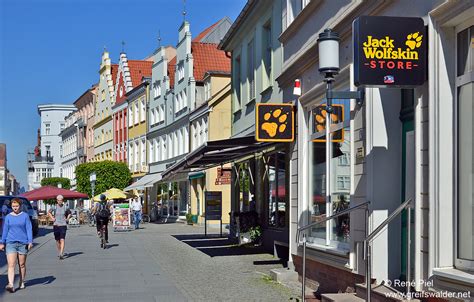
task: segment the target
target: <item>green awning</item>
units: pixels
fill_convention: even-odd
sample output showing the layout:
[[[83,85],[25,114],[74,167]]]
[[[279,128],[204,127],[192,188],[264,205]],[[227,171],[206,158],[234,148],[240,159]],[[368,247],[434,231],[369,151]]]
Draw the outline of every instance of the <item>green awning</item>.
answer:
[[[189,180],[197,179],[200,178],[205,177],[205,173],[203,172],[198,172],[200,173],[190,174],[189,176]]]

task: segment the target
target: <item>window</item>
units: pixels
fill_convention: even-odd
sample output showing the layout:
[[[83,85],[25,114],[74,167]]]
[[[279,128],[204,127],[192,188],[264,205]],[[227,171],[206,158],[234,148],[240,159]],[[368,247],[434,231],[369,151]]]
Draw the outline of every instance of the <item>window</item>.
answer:
[[[133,126],[133,105],[130,105],[129,109],[128,107],[128,125],[129,127]]]
[[[349,190],[350,188],[350,176],[337,176],[337,189],[340,190]]]
[[[151,163],[155,162],[155,146],[153,142],[154,141],[148,141],[149,151],[149,162]]]
[[[160,97],[161,95],[161,84],[162,83],[158,82],[157,89],[157,97]]]
[[[311,0],[287,0],[288,22],[288,24],[292,23],[293,21],[296,17],[308,4]]]
[[[316,115],[320,115],[320,111],[314,109],[309,112],[310,117],[309,121],[312,134],[309,140],[309,195],[308,210],[310,222],[315,222],[333,214],[349,208],[350,204],[351,175],[350,168],[350,127],[349,120],[343,121],[335,121],[334,124],[343,127],[344,133],[342,141],[335,142],[330,145],[330,150],[326,150],[325,132],[316,130]],[[325,224],[320,224],[312,227],[307,241],[314,244],[330,245],[334,247],[345,249],[349,249],[350,221],[350,215],[345,215],[329,221]],[[327,208],[326,198],[327,192],[326,157],[327,152],[332,155],[331,160],[330,207],[330,209]],[[334,104],[343,105],[345,117],[350,116],[349,112],[350,108],[350,100],[333,100]],[[325,231],[330,228],[329,234]]]
[[[142,100],[140,102],[140,121],[142,122],[146,120],[146,107],[145,100],[143,97]]]
[[[134,149],[133,151],[134,146],[133,142],[129,144],[129,150],[128,148],[129,152],[128,157],[129,167],[130,171],[133,171],[133,159]]]
[[[338,158],[338,162],[339,166],[348,166],[350,162],[349,153],[345,152],[340,156]]]
[[[184,79],[184,62],[182,61],[177,65],[177,69],[178,81],[180,81]]]
[[[180,110],[179,105],[180,107],[180,100],[179,102],[180,94],[179,92],[177,95],[176,93],[174,100],[175,98],[175,113],[176,113]]]
[[[240,56],[237,56],[234,61],[233,72],[234,70],[233,80],[232,82],[234,87],[233,88],[235,97],[234,98],[234,108],[237,110],[241,109],[241,60]]]
[[[285,152],[277,152],[264,158],[264,163],[266,171],[264,182],[266,199],[268,203],[267,221],[269,226],[273,227],[284,228],[287,224],[287,214],[286,184],[285,154]]]
[[[65,124],[66,123],[62,122],[60,124],[60,132],[64,130],[65,128]]]
[[[154,125],[156,122],[156,117],[155,108],[152,108],[151,111],[150,116],[151,114],[150,121],[150,125]]]
[[[47,158],[51,157],[51,146],[49,145],[45,145],[46,156]]]
[[[35,171],[35,176],[36,174],[35,180],[36,182],[40,182],[41,178],[41,170],[40,168],[36,168]]]
[[[135,102],[134,105],[134,124],[138,124],[139,122],[139,106],[138,102]]]
[[[254,40],[252,39],[249,43],[247,47],[247,70],[248,74],[247,75],[249,88],[248,93],[249,93],[249,97],[248,101],[254,100],[255,96],[255,53]]]
[[[160,108],[160,122],[163,121],[164,121],[165,117],[165,110],[164,105],[161,105]]]
[[[184,131],[184,152],[187,153],[189,152],[189,141],[188,130],[187,126],[185,126]]]
[[[160,155],[159,144],[157,139],[153,139],[154,153],[155,151],[154,157],[154,161],[156,162],[160,160],[161,160]]]
[[[474,39],[474,25],[457,32],[457,76],[456,80],[457,96],[457,147],[457,183],[457,192],[457,245],[456,266],[458,267],[470,269],[474,268],[474,185],[473,181],[474,169],[474,108],[472,100],[474,99],[474,49],[472,46]]]
[[[168,157],[167,149],[167,145],[166,136],[162,136],[164,137],[161,137],[161,142],[162,148],[161,146],[162,154],[162,160],[166,160]]]
[[[51,124],[49,123],[45,123],[45,135],[50,135],[51,128]]]
[[[146,164],[146,143],[145,139],[142,139],[141,142],[141,165],[143,168]]]
[[[204,97],[206,101],[210,99],[211,97],[211,79],[210,77],[205,81],[204,86]]]
[[[271,86],[272,82],[271,74],[272,68],[272,38],[271,23],[271,19],[263,26],[262,35],[263,35],[262,40],[262,58],[264,67],[263,70],[263,89],[265,89],[270,86]]]
[[[180,109],[186,108],[187,106],[187,95],[186,90],[185,88],[182,92],[182,103],[180,107],[182,108]]]
[[[140,171],[139,170],[139,165],[140,147],[140,143],[139,141],[135,141],[134,143],[135,147],[134,148],[135,152],[134,157],[134,172]]]
[[[179,155],[178,142],[178,130],[173,133],[173,139],[172,137],[173,143],[173,156],[177,156]]]

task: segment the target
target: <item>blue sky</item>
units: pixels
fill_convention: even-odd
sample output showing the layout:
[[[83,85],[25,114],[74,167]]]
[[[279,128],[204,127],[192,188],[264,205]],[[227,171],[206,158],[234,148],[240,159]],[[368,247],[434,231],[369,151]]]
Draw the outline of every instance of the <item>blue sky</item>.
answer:
[[[36,143],[36,132],[39,125],[38,104],[53,103],[71,104],[88,88],[97,81],[101,55],[105,45],[108,49],[113,62],[117,62],[122,47],[121,42],[125,41],[125,51],[129,59],[144,59],[156,49],[158,32],[160,30],[163,45],[176,45],[178,37],[178,29],[182,22],[183,0],[0,0],[0,142],[7,144],[8,169],[17,177],[22,186],[27,187],[27,172],[26,168],[27,152],[33,149]],[[234,21],[245,4],[246,0],[186,0],[186,18],[190,23],[193,37],[226,15]]]

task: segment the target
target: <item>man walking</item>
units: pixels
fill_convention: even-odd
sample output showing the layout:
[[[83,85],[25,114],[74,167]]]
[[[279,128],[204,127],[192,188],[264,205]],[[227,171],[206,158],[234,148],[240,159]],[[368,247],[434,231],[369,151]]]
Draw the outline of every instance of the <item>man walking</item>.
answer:
[[[49,218],[54,222],[53,225],[54,236],[55,238],[58,252],[58,256],[60,260],[64,260],[64,252],[65,242],[67,227],[67,222],[71,216],[71,212],[67,209],[63,202],[64,199],[62,195],[58,195],[56,198],[57,203],[55,208],[49,210],[48,214]]]
[[[139,224],[141,219],[141,215],[142,207],[141,202],[137,199],[133,199],[131,204],[131,208],[133,212],[134,216],[134,221],[135,229],[139,229]]]

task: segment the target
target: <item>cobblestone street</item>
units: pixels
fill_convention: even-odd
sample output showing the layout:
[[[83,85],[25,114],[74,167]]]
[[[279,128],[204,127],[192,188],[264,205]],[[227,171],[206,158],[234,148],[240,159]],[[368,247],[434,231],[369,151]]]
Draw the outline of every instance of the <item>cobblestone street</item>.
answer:
[[[264,253],[258,248],[242,248],[231,245],[226,238],[211,237],[204,239],[204,228],[175,223],[177,224],[145,224],[142,230],[120,233],[110,232],[109,249],[101,250],[93,228],[86,226],[69,229],[66,242],[66,259],[61,261],[57,258],[52,232],[36,238],[36,245],[28,258],[26,289],[10,294],[2,290],[0,294],[0,300],[7,302],[14,301],[197,301],[289,301],[298,295],[280,284],[270,281],[268,274],[270,269],[282,266],[271,255]],[[2,252],[0,283],[2,287],[6,285],[6,268]]]

